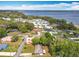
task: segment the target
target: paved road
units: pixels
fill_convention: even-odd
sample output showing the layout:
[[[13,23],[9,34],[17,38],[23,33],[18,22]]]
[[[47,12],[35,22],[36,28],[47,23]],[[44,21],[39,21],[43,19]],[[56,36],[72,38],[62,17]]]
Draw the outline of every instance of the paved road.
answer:
[[[20,56],[21,53],[25,43],[26,39],[26,37],[24,37],[24,38],[17,51],[15,55],[13,56],[17,57]]]

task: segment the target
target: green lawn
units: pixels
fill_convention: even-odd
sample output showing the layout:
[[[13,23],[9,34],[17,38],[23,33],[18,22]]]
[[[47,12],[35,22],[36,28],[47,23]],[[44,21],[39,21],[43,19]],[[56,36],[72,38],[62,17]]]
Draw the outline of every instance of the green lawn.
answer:
[[[23,49],[22,52],[25,53],[33,53],[34,51],[34,46],[30,44],[30,45],[25,44]]]
[[[1,50],[0,52],[16,52],[19,46],[22,41],[22,38],[20,36],[17,42],[6,42],[4,43],[8,44],[8,48],[4,50]]]

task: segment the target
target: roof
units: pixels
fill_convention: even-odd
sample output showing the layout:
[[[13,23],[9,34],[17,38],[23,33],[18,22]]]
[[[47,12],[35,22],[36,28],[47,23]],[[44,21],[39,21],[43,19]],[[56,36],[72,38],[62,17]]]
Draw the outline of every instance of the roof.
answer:
[[[12,36],[7,36],[5,37],[4,37],[0,40],[4,42],[7,41],[11,41],[12,40]]]
[[[0,44],[0,50],[6,49],[8,46],[7,44]]]
[[[52,31],[54,30],[49,29],[45,29],[45,31],[49,31],[47,32]]]
[[[10,30],[10,32],[18,32],[18,30],[17,29],[14,29]]]
[[[79,37],[79,34],[74,35],[77,37]]]
[[[35,52],[33,53],[39,54],[43,53],[43,50],[42,45],[38,44],[36,45],[35,46]]]

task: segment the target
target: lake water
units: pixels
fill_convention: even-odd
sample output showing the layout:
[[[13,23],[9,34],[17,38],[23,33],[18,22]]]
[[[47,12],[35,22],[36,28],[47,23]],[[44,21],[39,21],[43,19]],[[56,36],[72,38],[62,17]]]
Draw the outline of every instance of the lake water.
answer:
[[[77,24],[79,25],[79,11],[38,11],[28,10],[26,11],[22,11],[23,13],[27,15],[40,16],[48,16],[60,19],[64,19],[70,22],[74,22],[72,23]]]

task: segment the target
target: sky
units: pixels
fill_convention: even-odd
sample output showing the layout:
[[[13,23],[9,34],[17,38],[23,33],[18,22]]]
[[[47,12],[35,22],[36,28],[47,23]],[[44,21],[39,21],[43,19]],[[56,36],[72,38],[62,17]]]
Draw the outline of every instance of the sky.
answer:
[[[0,1],[0,10],[79,10],[79,1]]]

